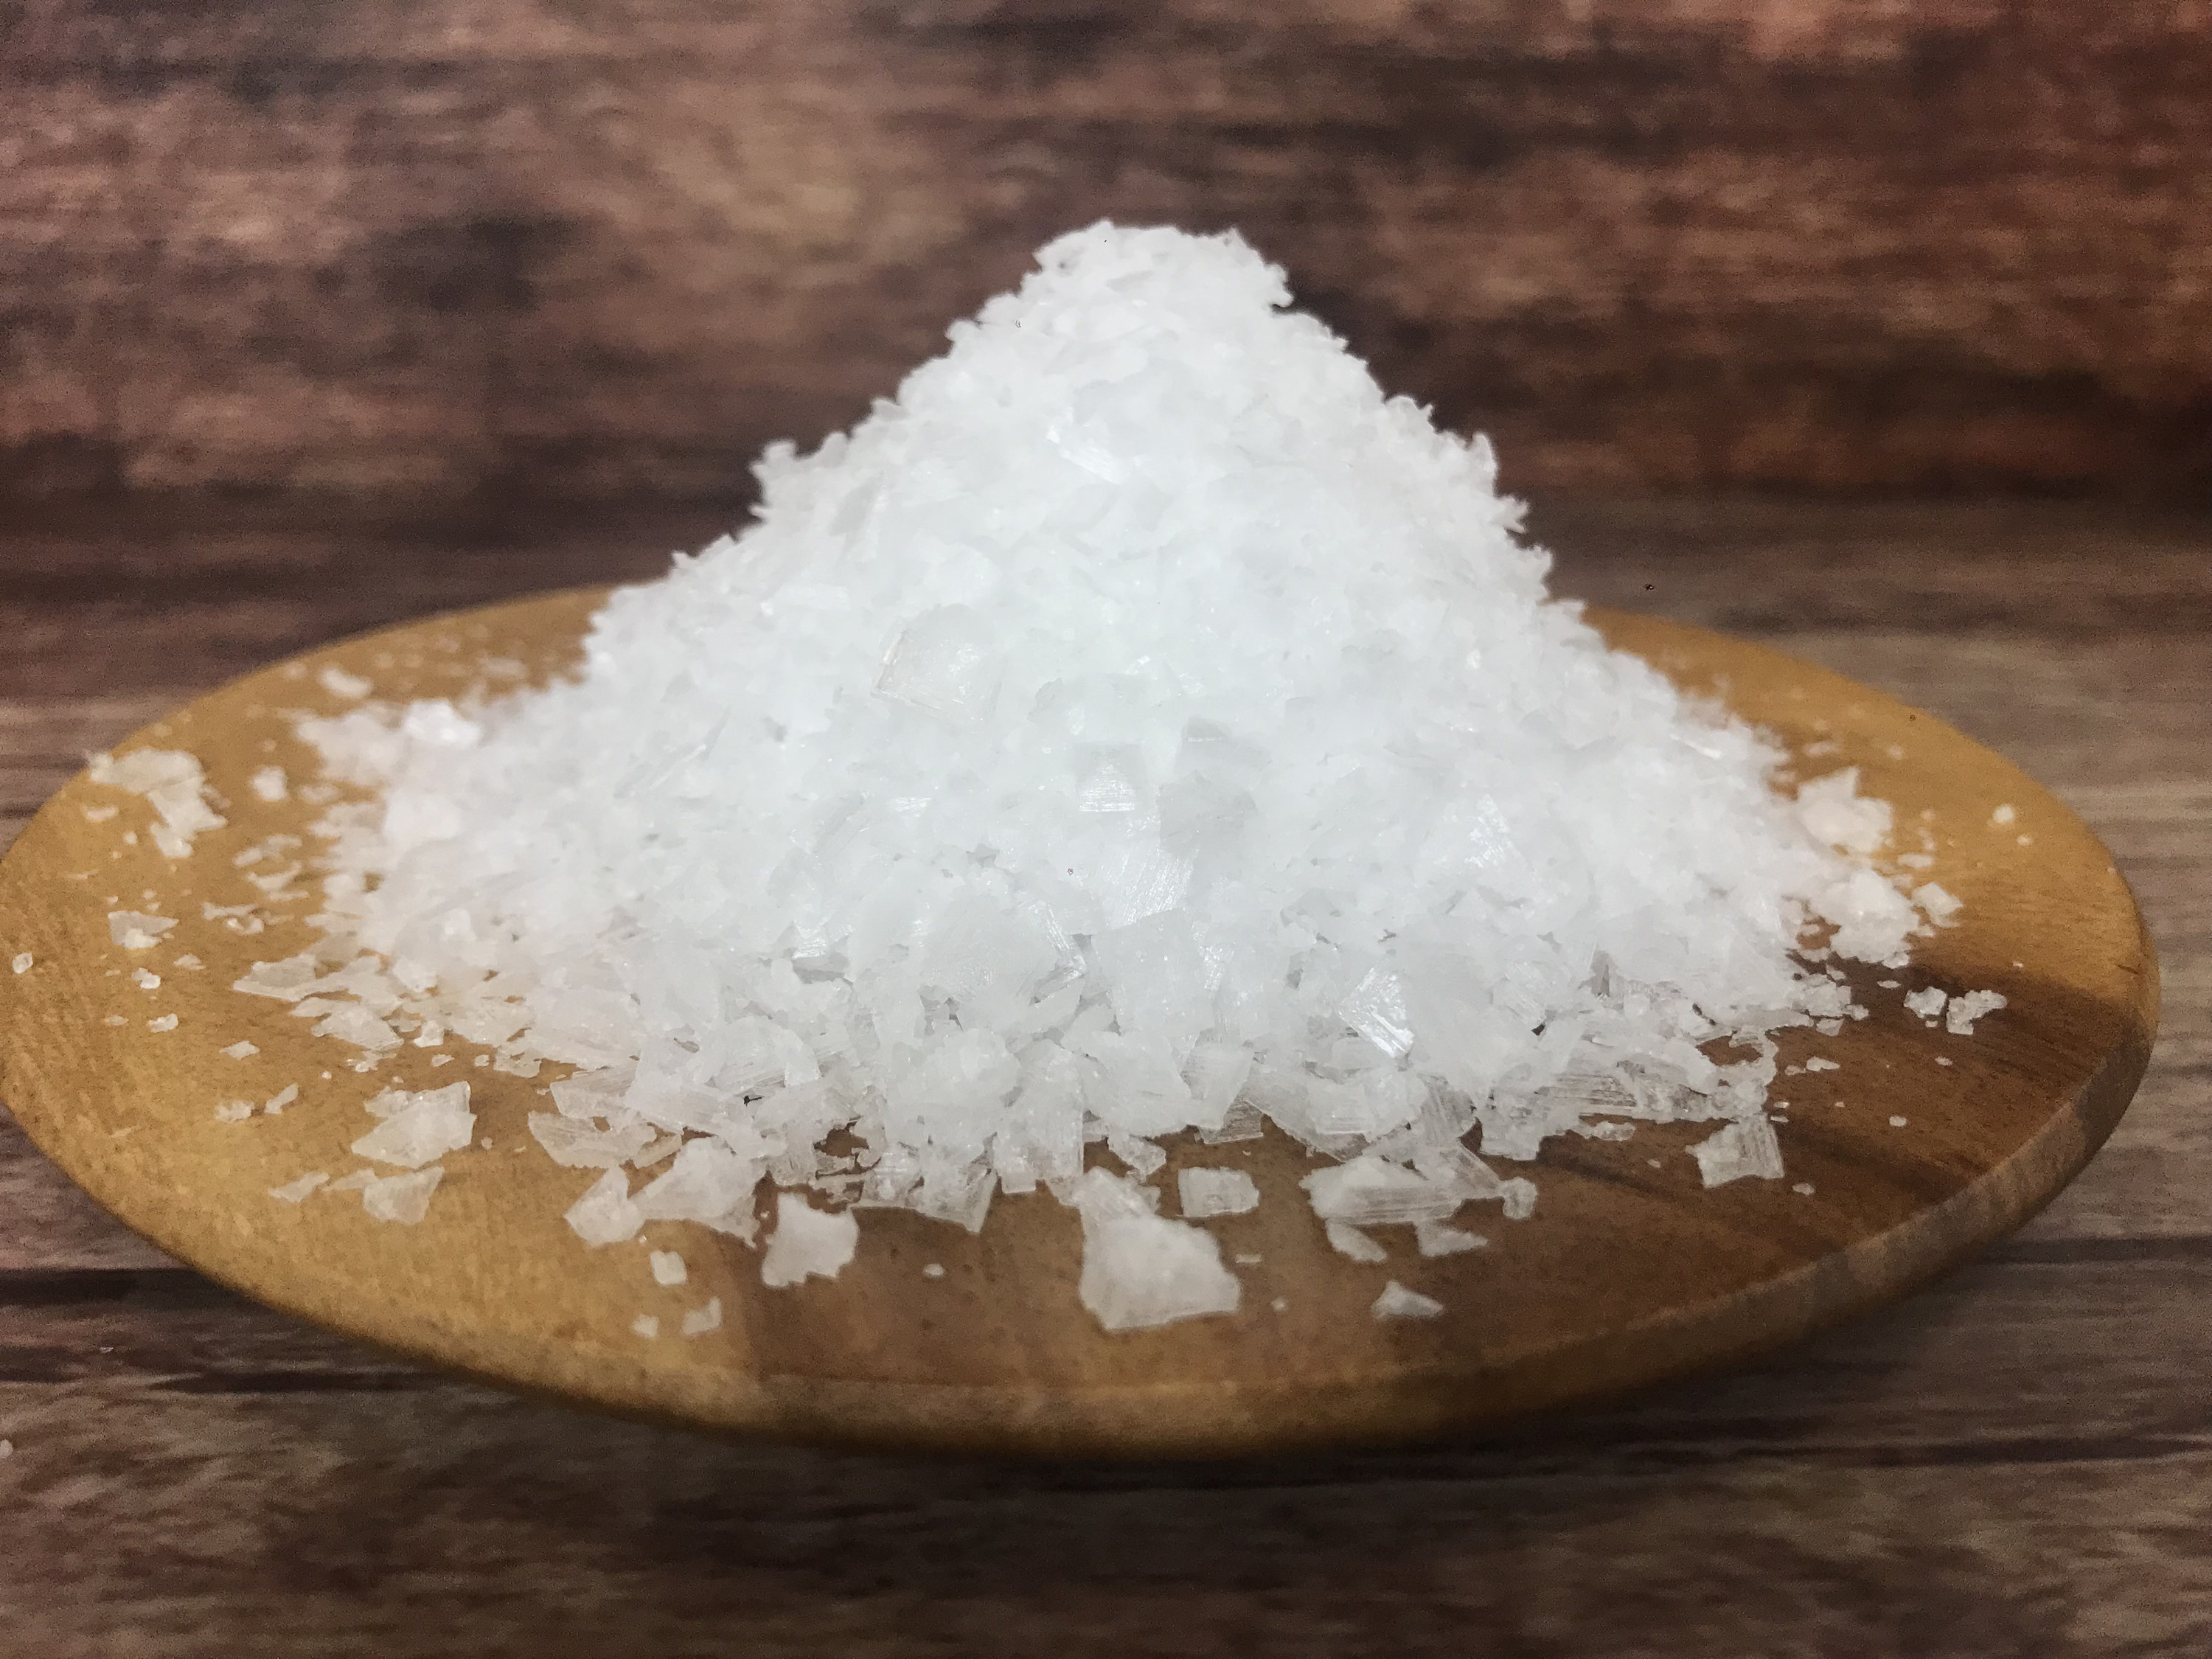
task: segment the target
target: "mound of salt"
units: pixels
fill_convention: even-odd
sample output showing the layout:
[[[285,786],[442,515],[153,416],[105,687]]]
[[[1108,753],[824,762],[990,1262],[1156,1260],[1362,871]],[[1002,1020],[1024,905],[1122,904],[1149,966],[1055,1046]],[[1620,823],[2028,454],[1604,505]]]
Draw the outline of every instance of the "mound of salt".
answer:
[[[1337,1164],[1307,1183],[1331,1233],[1407,1224],[1441,1241],[1461,1205],[1495,1200],[1525,1215],[1534,1190],[1490,1170],[1594,1118],[1717,1120],[1706,1179],[1778,1174],[1762,1112],[1778,1027],[1850,1012],[1848,993],[1795,954],[1825,924],[1842,955],[1897,958],[1921,915],[1870,863],[1891,816],[1840,773],[1786,801],[1769,786],[1778,755],[1755,731],[1686,700],[1546,595],[1547,556],[1519,542],[1486,443],[1440,434],[1413,403],[1389,397],[1241,240],[1099,225],[1052,243],[1018,292],[995,299],[859,426],[808,455],[770,447],[756,522],[605,607],[573,682],[483,706],[363,704],[302,726],[332,775],[375,792],[331,813],[320,958],[258,967],[240,989],[361,1006],[315,1028],[376,1050],[447,1032],[575,1069],[532,1133],[562,1163],[617,1170],[664,1135],[686,1143],[635,1208],[749,1237],[760,1181],[981,1226],[994,1194],[1050,1185],[1085,1218],[1085,1303],[1115,1328],[1234,1308],[1237,1285],[1206,1234],[1085,1184],[1088,1141],[1149,1175],[1163,1135],[1235,1139],[1266,1120]],[[850,1248],[789,1193],[769,1255],[773,1284],[836,1270]],[[603,1180],[578,1231],[611,1236],[633,1201]]]

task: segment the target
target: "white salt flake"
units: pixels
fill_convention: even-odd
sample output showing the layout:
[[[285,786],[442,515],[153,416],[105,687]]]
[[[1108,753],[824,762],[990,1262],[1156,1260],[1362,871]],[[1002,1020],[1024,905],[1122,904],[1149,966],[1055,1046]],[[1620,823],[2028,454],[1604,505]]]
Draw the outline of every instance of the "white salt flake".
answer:
[[[620,1170],[607,1170],[564,1213],[566,1223],[586,1243],[596,1247],[620,1242],[634,1237],[647,1218],[629,1194],[627,1178]]]
[[[1489,1241],[1483,1235],[1458,1229],[1435,1220],[1420,1220],[1414,1224],[1417,1245],[1421,1256],[1431,1258],[1452,1255],[1486,1248]]]
[[[1438,1316],[1445,1310],[1442,1303],[1404,1286],[1395,1280],[1389,1280],[1371,1306],[1371,1316],[1378,1320],[1395,1319],[1431,1319]]]
[[[352,1143],[349,1149],[357,1156],[407,1168],[419,1168],[447,1153],[465,1148],[473,1138],[476,1119],[469,1106],[469,1085],[461,1081],[441,1089],[413,1092],[396,1089],[385,1091],[367,1103],[367,1110],[382,1120],[377,1127]]]
[[[1256,1185],[1249,1175],[1232,1169],[1195,1167],[1178,1171],[1177,1182],[1180,1212],[1188,1219],[1244,1213],[1257,1207],[1261,1200]]]
[[[1936,988],[1929,987],[1906,994],[1903,1000],[1905,1007],[1931,1024],[1942,1012],[1948,999],[1946,993]]]
[[[144,798],[158,816],[151,832],[158,849],[171,860],[189,856],[193,838],[202,832],[224,827],[226,821],[213,811],[199,761],[187,752],[141,749],[120,758],[100,753],[90,757],[87,773],[93,783],[121,789]],[[136,835],[125,836],[126,842],[136,844]]]
[[[945,1270],[941,1264],[933,1262],[925,1265],[922,1270],[924,1277],[933,1280],[941,1279],[945,1276]]]
[[[324,1171],[310,1171],[287,1183],[268,1189],[268,1195],[279,1201],[295,1205],[300,1204],[330,1181],[329,1176]]]
[[[1946,1030],[1953,1035],[1971,1036],[1977,1020],[1987,1014],[2008,1006],[2008,999],[2002,994],[1993,991],[1982,990],[1967,992],[1950,1000],[1943,1010]]]
[[[357,700],[366,697],[374,689],[373,683],[333,665],[327,665],[319,671],[315,677],[318,684],[335,696],[349,700]]]
[[[1078,1293],[1081,1302],[1109,1332],[1148,1328],[1190,1318],[1235,1312],[1241,1297],[1241,1284],[1222,1261],[1218,1242],[1201,1227],[1159,1217],[1150,1210],[1158,1195],[1095,1169],[1082,1177],[1077,1205],[1083,1219],[1084,1253]]]
[[[700,1309],[687,1311],[681,1316],[681,1334],[687,1338],[703,1334],[719,1328],[722,1323],[722,1309],[719,1297],[712,1297]]]
[[[219,1050],[225,1057],[235,1060],[240,1060],[250,1057],[261,1052],[257,1045],[247,1040],[241,1041]]]
[[[1338,1253],[1355,1261],[1365,1262],[1378,1262],[1387,1259],[1388,1253],[1382,1244],[1355,1226],[1339,1221],[1325,1222],[1324,1230],[1328,1243]]]
[[[165,1033],[175,1030],[179,1024],[179,1017],[173,1013],[150,1018],[146,1023],[146,1029],[150,1032]]]
[[[2001,804],[1992,811],[1990,822],[1993,825],[2001,826],[2011,824],[2015,821],[2017,814],[2014,808],[2009,804]]]
[[[659,1321],[657,1316],[648,1314],[640,1314],[632,1322],[631,1329],[634,1334],[642,1339],[649,1340],[657,1339],[659,1332]]]
[[[410,1225],[419,1224],[426,1217],[430,1200],[445,1172],[440,1166],[434,1165],[411,1173],[381,1178],[371,1176],[360,1183],[364,1210],[373,1219]]]
[[[274,804],[284,801],[289,795],[289,781],[283,768],[267,765],[254,771],[249,780],[249,787],[257,799],[265,803]]]
[[[221,1103],[215,1108],[214,1115],[217,1121],[228,1122],[243,1121],[252,1115],[255,1109],[252,1102],[234,1100]]]
[[[762,1274],[763,1284],[778,1288],[797,1285],[810,1277],[836,1278],[855,1253],[859,1224],[850,1212],[830,1213],[815,1210],[799,1194],[786,1193],[779,1194],[776,1224],[763,1255]]]
[[[34,960],[32,952],[25,951],[13,956],[10,965],[12,972],[16,975],[21,975],[28,972],[33,965]]]
[[[655,1250],[650,1253],[651,1271],[655,1282],[665,1286],[680,1285],[688,1281],[688,1271],[683,1256],[677,1252]]]
[[[1741,1178],[1779,1179],[1784,1170],[1772,1126],[1763,1117],[1733,1121],[1690,1149],[1698,1165],[1704,1187],[1713,1188]]]
[[[127,910],[108,912],[111,941],[130,951],[153,948],[167,931],[176,926],[174,919]]]

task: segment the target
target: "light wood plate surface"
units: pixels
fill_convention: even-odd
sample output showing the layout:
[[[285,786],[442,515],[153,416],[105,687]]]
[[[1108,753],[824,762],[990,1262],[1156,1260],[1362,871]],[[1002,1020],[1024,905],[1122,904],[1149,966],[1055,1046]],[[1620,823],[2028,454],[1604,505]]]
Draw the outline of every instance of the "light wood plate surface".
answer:
[[[1852,970],[1869,1017],[1832,1036],[1783,1033],[1785,1065],[1820,1055],[1838,1068],[1784,1077],[1785,1178],[1704,1190],[1686,1148],[1711,1126],[1640,1126],[1629,1142],[1553,1141],[1534,1170],[1541,1201],[1522,1223],[1479,1209],[1489,1249],[1425,1261],[1392,1229],[1387,1264],[1360,1266],[1329,1250],[1296,1184],[1310,1160],[1286,1139],[1177,1149],[1172,1161],[1247,1168],[1268,1197],[1255,1213],[1211,1223],[1230,1252],[1249,1255],[1241,1315],[1109,1337],[1078,1304],[1076,1221],[1046,1195],[1000,1200],[980,1237],[901,1212],[866,1212],[858,1257],[837,1280],[767,1290],[755,1251],[701,1227],[662,1224],[634,1243],[588,1250],[560,1217],[596,1173],[553,1165],[524,1129],[545,1085],[476,1066],[465,1043],[443,1069],[410,1047],[366,1077],[282,1005],[228,988],[248,965],[306,948],[307,903],[270,904],[234,858],[274,832],[304,836],[318,806],[257,799],[248,778],[263,765],[314,776],[289,715],[344,706],[315,676],[335,665],[399,698],[540,679],[569,666],[600,592],[591,589],[432,619],[343,643],[223,687],[118,745],[185,748],[200,757],[230,821],[174,863],[153,847],[146,803],[77,777],[45,807],[0,863],[0,958],[30,954],[27,972],[0,971],[0,1093],[38,1143],[110,1211],[165,1249],[251,1296],[333,1328],[506,1385],[629,1413],[713,1428],[850,1443],[1072,1455],[1203,1455],[1434,1435],[1595,1396],[1753,1353],[1894,1297],[2014,1226],[2053,1196],[2112,1131],[2146,1065],[2157,1014],[2157,967],[2131,896],[2104,848],[2070,811],[2011,764],[1931,717],[1828,672],[1701,630],[1615,613],[1593,616],[1612,641],[1818,757],[1808,772],[1855,763],[1910,836],[1923,823],[1936,838],[1932,877],[1966,901],[1960,923],[1923,942],[1910,970]],[[347,1170],[372,1092],[470,1080],[480,1143],[452,1157],[427,1222],[412,1228],[375,1222],[343,1194],[280,1205],[265,1190],[310,1170]],[[1906,1013],[1900,995],[1923,985],[2003,992],[2009,1006],[1960,1037]],[[1444,1303],[1436,1321],[1376,1322],[1367,1310],[1390,1277]],[[181,918],[155,950],[112,945],[106,914],[118,908]],[[301,1098],[280,1116],[218,1121],[221,1102],[264,1099],[291,1083]],[[647,1244],[683,1253],[690,1282],[663,1289],[648,1272]],[[276,918],[252,934],[201,908],[252,904]],[[678,1321],[716,1296],[721,1328],[685,1340]],[[631,1333],[644,1312],[660,1317],[657,1340]]]

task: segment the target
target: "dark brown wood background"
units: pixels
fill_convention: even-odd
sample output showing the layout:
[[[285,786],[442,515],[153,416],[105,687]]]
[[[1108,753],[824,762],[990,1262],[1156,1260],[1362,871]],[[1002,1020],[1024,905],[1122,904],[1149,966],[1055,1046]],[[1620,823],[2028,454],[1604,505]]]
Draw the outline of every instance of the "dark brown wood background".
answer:
[[[771,435],[816,436],[850,420],[1053,232],[1103,216],[1244,229],[1397,387],[1498,436],[1513,486],[2051,489],[2186,496],[2212,485],[2212,11],[2174,0],[14,0],[0,7],[0,498],[215,488],[450,501],[744,494],[745,463]]]

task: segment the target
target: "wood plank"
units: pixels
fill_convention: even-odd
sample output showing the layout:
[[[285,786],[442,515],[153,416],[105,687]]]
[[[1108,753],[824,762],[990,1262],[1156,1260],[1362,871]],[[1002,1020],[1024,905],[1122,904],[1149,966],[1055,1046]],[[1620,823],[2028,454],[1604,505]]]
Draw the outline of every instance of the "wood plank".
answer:
[[[169,1346],[132,1349],[131,1291],[102,1305],[7,1310],[0,1423],[17,1448],[1,1472],[0,1540],[11,1565],[0,1595],[14,1651],[33,1656],[447,1655],[994,1654],[998,1653],[1477,1656],[1850,1653],[1881,1659],[2192,1654],[2212,1639],[2212,1564],[2201,1546],[2212,1510],[2212,1362],[2203,1320],[2174,1316],[2212,1295],[2212,1258],[2148,1262],[1995,1262],[1780,1364],[1655,1395],[1505,1442],[1340,1458],[1220,1466],[1045,1466],[872,1458],[695,1441],[440,1382],[422,1386],[290,1345],[281,1321],[207,1304],[175,1306]]]
[[[13,343],[0,390],[0,488],[18,491],[216,487],[475,497],[726,492],[765,439],[817,436],[859,415],[1051,234],[1100,217],[1245,228],[1387,382],[1496,435],[1518,484],[2071,485],[2186,494],[2212,477],[2212,346],[2198,226],[2212,187],[2212,24],[2190,8],[2024,3],[1619,0],[1474,7],[1243,0],[844,0],[813,4],[562,6],[553,0],[155,7],[38,0],[9,12],[0,76],[17,141],[0,179],[0,300]]]

